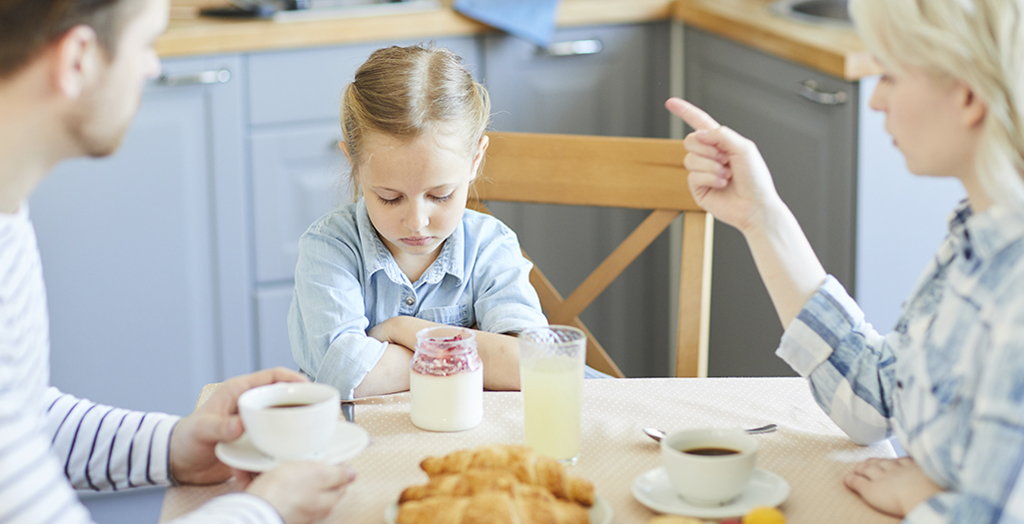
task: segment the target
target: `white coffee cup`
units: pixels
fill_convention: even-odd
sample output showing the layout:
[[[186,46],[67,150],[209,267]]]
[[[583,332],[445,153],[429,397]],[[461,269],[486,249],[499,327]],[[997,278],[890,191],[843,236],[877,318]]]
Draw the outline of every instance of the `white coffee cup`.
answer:
[[[239,411],[247,434],[257,449],[275,458],[286,460],[309,459],[325,448],[334,434],[340,414],[340,396],[337,389],[326,384],[308,383],[276,383],[250,389],[242,394],[238,401]]]
[[[741,495],[749,482],[755,465],[758,441],[741,429],[702,428],[674,431],[661,440],[661,452],[664,468],[677,494],[690,504],[701,506],[715,506],[727,504]]]

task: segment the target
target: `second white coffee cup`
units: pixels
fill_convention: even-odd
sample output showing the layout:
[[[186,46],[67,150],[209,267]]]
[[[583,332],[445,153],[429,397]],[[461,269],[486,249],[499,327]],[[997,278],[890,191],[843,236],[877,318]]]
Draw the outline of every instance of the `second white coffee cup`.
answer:
[[[257,449],[275,458],[286,460],[307,459],[324,449],[334,434],[340,415],[340,396],[337,389],[326,384],[308,383],[277,383],[250,389],[242,394],[238,401],[239,411],[247,434]]]
[[[715,506],[727,504],[741,495],[751,479],[756,459],[758,441],[741,429],[704,428],[674,431],[661,440],[661,455],[666,472],[677,494],[692,505]]]

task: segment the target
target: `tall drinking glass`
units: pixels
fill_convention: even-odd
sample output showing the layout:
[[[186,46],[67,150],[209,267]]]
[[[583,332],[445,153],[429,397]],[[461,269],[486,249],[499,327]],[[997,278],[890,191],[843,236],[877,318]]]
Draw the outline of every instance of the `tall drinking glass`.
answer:
[[[523,397],[525,444],[539,452],[567,464],[575,464],[579,456],[581,441],[581,406],[586,346],[586,337],[582,331],[574,327],[554,325],[524,330],[519,336],[521,388]]]

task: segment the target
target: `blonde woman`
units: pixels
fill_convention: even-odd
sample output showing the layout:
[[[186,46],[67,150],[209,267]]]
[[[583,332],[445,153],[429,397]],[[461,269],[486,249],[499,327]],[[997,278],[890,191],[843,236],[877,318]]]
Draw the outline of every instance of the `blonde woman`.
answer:
[[[889,335],[877,332],[844,288],[823,269],[794,218],[775,190],[768,170],[754,144],[681,99],[670,99],[666,107],[696,129],[686,139],[690,189],[703,207],[744,234],[786,332],[776,353],[809,381],[817,401],[854,441],[865,443],[896,435],[910,457],[862,462],[844,479],[847,486],[878,510],[916,522],[1024,522],[1024,234],[1024,0],[851,0],[852,18],[885,73],[871,99],[871,107],[886,114],[886,130],[904,155],[909,171],[924,176],[956,178],[969,196],[952,212],[947,237],[904,306],[900,320]]]
[[[300,239],[294,296],[287,321],[293,353],[300,367],[317,381],[333,384],[348,398],[401,391],[409,388],[409,366],[417,330],[439,323],[480,329],[476,337],[484,369],[484,386],[490,389],[519,389],[517,344],[512,335],[528,327],[546,324],[536,293],[528,281],[531,264],[523,257],[515,234],[496,218],[466,209],[468,193],[488,146],[487,128],[490,108],[488,95],[450,50],[416,47],[389,47],[375,51],[358,70],[342,101],[342,133],[358,200],[317,219]]]

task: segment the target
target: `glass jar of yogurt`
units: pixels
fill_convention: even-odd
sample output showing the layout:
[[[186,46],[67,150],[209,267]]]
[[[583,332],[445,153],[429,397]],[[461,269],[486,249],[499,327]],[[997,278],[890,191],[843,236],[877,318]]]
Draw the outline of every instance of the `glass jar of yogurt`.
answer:
[[[444,326],[425,328],[418,332],[415,351],[410,368],[411,420],[419,428],[432,431],[460,431],[476,427],[482,419],[483,365],[476,350],[475,332],[463,328]]]

